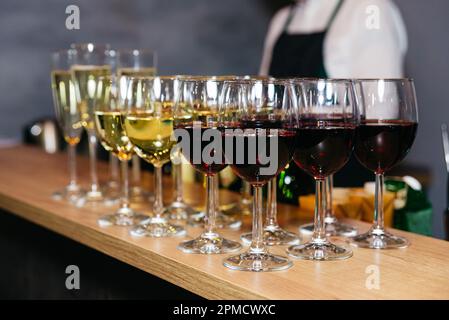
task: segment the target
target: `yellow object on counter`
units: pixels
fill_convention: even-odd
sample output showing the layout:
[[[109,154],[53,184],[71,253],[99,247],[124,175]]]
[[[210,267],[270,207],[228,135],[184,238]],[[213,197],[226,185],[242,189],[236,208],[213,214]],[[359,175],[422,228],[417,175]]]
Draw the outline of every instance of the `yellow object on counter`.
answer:
[[[368,192],[363,188],[333,188],[333,209],[338,219],[343,217],[360,220],[372,223],[374,215],[374,194]],[[315,195],[313,194],[299,197],[300,208],[299,215],[301,219],[313,220],[315,204]],[[387,227],[391,227],[393,222],[394,204],[394,193],[386,191],[384,193],[384,204],[385,224]]]

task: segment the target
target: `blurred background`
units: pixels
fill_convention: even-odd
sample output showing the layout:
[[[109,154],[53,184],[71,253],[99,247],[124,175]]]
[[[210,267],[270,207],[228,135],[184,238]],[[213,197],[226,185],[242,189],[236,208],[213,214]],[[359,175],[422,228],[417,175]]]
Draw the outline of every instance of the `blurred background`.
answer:
[[[0,8],[0,144],[21,140],[24,126],[34,120],[53,116],[53,105],[50,87],[50,52],[62,48],[67,48],[71,43],[80,42],[110,43],[114,48],[150,48],[158,51],[158,70],[160,74],[258,74],[265,37],[271,17],[280,8],[290,1],[262,0],[95,0],[68,1],[54,0],[1,0]],[[405,68],[406,76],[415,78],[420,112],[418,135],[406,161],[411,171],[406,174],[414,175],[413,167],[427,175],[428,195],[434,209],[433,234],[437,237],[444,237],[443,216],[446,203],[446,174],[440,128],[441,123],[449,120],[449,109],[445,99],[449,83],[449,42],[447,38],[449,31],[449,0],[393,0],[400,10],[406,26],[408,35],[408,51]],[[66,7],[71,4],[79,6],[81,14],[80,30],[69,30],[65,29]]]

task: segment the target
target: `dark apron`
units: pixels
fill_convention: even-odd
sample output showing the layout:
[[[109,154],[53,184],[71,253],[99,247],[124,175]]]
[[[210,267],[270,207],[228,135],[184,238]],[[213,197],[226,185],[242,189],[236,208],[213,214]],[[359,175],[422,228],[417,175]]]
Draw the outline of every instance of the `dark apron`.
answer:
[[[288,34],[287,29],[294,15],[296,7],[294,4],[291,8],[289,15],[284,25],[283,32],[279,37],[273,49],[269,73],[272,77],[298,77],[327,78],[327,74],[324,65],[323,48],[326,35],[345,0],[340,0],[337,4],[324,30],[324,31],[305,34]],[[280,174],[278,179],[278,196],[281,201],[288,202],[297,203],[299,195],[313,193],[315,190],[315,184],[313,178],[302,171],[292,162],[287,169]],[[361,186],[370,173],[365,170],[352,158],[349,163],[335,176],[334,181],[336,185],[343,186]]]

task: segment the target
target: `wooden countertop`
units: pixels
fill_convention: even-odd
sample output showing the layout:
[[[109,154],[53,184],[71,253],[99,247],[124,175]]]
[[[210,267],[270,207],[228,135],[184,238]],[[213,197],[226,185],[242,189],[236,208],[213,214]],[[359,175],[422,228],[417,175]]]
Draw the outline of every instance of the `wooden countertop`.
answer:
[[[34,147],[18,146],[0,150],[0,207],[14,214],[168,281],[206,298],[215,299],[449,299],[449,242],[400,231],[394,231],[411,239],[412,245],[408,249],[380,251],[354,248],[354,256],[346,261],[318,262],[295,260],[292,268],[286,271],[267,273],[251,273],[229,270],[222,266],[223,255],[213,255],[209,256],[184,254],[176,249],[176,245],[186,238],[136,239],[129,236],[126,228],[119,227],[101,228],[96,223],[98,216],[114,208],[88,208],[79,209],[62,202],[53,201],[50,197],[51,193],[67,183],[66,154],[49,155]],[[279,205],[282,224],[295,231],[300,222],[294,217],[299,209],[293,206]],[[372,270],[378,266],[380,285],[379,289],[368,289],[366,285]],[[186,188],[186,197],[197,202],[203,193],[201,186],[192,185]],[[87,183],[87,159],[80,158],[78,164],[82,183]],[[223,235],[237,240],[242,231],[224,230]],[[233,193],[222,191],[222,200],[227,201],[237,196]],[[199,228],[188,228],[188,238],[200,234]],[[101,179],[107,176],[107,165],[100,162]],[[370,226],[365,223],[350,221],[364,231]],[[284,253],[285,247],[276,247],[271,252]],[[170,180],[167,176],[164,192],[169,190]],[[169,201],[171,195],[167,191],[165,200]],[[243,229],[249,229],[247,222]]]

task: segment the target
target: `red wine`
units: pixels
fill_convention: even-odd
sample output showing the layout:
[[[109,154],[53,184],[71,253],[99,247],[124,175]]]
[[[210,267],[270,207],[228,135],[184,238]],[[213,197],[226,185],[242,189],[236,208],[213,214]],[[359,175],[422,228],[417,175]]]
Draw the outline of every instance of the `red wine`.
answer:
[[[296,130],[295,148],[293,158],[296,164],[307,173],[317,179],[322,179],[329,175],[333,174],[342,168],[347,162],[352,152],[356,127],[348,124],[340,124],[333,122],[320,127],[316,120],[314,124],[310,123],[301,127]]]
[[[233,133],[224,135],[226,139],[232,139],[232,146],[234,155],[233,159],[229,159],[231,168],[237,176],[253,185],[262,186],[280,173],[291,160],[293,153],[293,147],[295,136],[295,132],[290,129],[282,129],[282,122],[278,121],[258,121],[243,121],[239,123],[238,127],[232,128],[246,130],[242,133]],[[266,159],[262,160],[262,156],[278,162],[271,165],[273,169],[270,173],[261,171],[261,169],[268,169],[271,163],[266,163]],[[264,137],[266,140],[259,140],[261,144],[258,144],[253,150],[248,144],[253,143],[258,139]],[[241,156],[243,161],[237,162],[236,156]],[[243,142],[243,146],[238,146],[239,141]],[[277,145],[271,146],[274,141],[277,141]],[[237,154],[239,149],[243,151],[242,154]],[[277,159],[273,156],[272,152],[276,153]],[[270,151],[270,147],[275,148]],[[255,129],[249,131],[247,129]],[[253,152],[257,154],[249,154]]]
[[[377,121],[368,120],[363,122],[358,128],[356,132],[355,147],[355,154],[360,163],[370,170],[376,173],[381,174],[395,166],[398,163],[407,155],[413,143],[417,130],[417,123],[399,120]]]
[[[181,127],[187,131],[189,137],[190,151],[188,154],[186,150],[182,150],[183,154],[195,169],[207,175],[214,175],[224,169],[227,165],[224,157],[221,153],[221,160],[217,163],[208,163],[204,162],[202,156],[204,148],[212,142],[208,141],[202,141],[201,138],[206,130],[220,130],[215,128],[199,127]],[[194,142],[200,144],[201,155],[197,155],[200,159],[200,161],[194,161],[194,150],[193,146]],[[195,141],[195,137],[194,133],[197,129],[201,135],[199,140]],[[211,149],[211,157],[215,155],[216,150]],[[221,131],[220,132],[220,137],[222,136]]]

